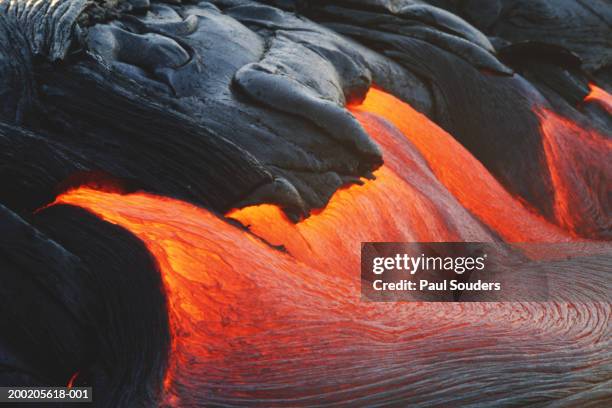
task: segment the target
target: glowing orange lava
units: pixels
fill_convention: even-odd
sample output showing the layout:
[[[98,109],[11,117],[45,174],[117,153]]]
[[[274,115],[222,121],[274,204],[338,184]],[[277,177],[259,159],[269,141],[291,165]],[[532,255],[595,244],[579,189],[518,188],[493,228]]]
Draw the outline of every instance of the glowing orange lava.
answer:
[[[461,240],[488,241],[493,239],[477,229],[466,214],[459,214],[460,210],[453,212],[457,229],[449,228],[449,217],[435,220],[442,208],[464,207],[508,242],[547,242],[568,241],[568,234],[525,207],[520,201],[507,192],[479,161],[450,135],[407,104],[380,90],[371,89],[362,105],[351,108],[353,113],[368,132],[382,146],[385,164],[378,174],[378,180],[366,183],[366,187],[353,187],[334,196],[322,216],[314,215],[300,225],[283,228],[280,212],[265,206],[234,211],[229,215],[250,227],[258,235],[272,242],[285,244],[295,256],[303,250],[294,248],[304,239],[309,242],[318,241],[313,236],[337,232],[341,238],[355,230],[364,231],[355,241],[442,241]],[[422,202],[434,201],[438,208],[424,208]],[[434,191],[425,191],[428,183],[441,187]],[[354,222],[365,223],[359,228],[346,228]],[[368,203],[369,207],[362,206],[361,201],[379,200],[379,203]],[[397,233],[397,224],[406,224],[406,228]],[[291,231],[298,232],[303,237],[295,240]],[[409,142],[398,140],[399,131]],[[367,193],[368,188],[378,190],[378,194]],[[442,198],[445,188],[452,194]],[[420,190],[421,194],[415,196],[414,190]],[[302,259],[312,259],[310,253]],[[341,210],[337,209],[341,200]],[[392,126],[379,118],[387,120]],[[324,226],[335,222],[333,226]]]
[[[172,406],[201,406],[215,395],[232,395],[238,384],[258,384],[264,395],[277,398],[287,391],[290,398],[297,398],[294,390],[287,390],[286,385],[303,381],[313,384],[334,370],[355,365],[355,357],[351,350],[361,349],[359,358],[377,362],[379,352],[413,359],[401,341],[428,343],[430,338],[445,337],[445,342],[462,340],[450,334],[467,324],[477,325],[481,333],[494,328],[501,312],[509,314],[501,319],[506,325],[519,327],[529,322],[510,308],[501,310],[494,304],[367,303],[360,301],[360,284],[358,262],[359,238],[372,236],[362,228],[370,228],[377,220],[361,223],[357,220],[328,236],[320,235],[318,246],[307,248],[318,268],[278,250],[204,209],[179,201],[143,193],[123,195],[81,188],[61,195],[55,204],[69,204],[85,208],[109,222],[125,227],[142,240],[158,262],[167,291],[172,335],[172,346],[165,386],[165,402]],[[352,199],[353,191],[346,190],[333,205],[328,214],[324,210],[318,217],[334,218],[341,211],[342,201]],[[383,237],[383,229],[400,222],[396,234],[410,227],[403,216],[380,223],[375,235]],[[385,198],[369,201],[363,196],[357,198],[370,211]],[[470,340],[470,348],[494,344],[490,339]],[[340,224],[322,222],[324,232]],[[307,234],[315,234],[318,229],[306,227]],[[282,223],[283,231],[290,231],[291,225]],[[319,250],[331,258],[325,263]],[[375,183],[365,189],[374,194]],[[267,207],[273,219],[280,216]],[[298,231],[289,232],[295,237]]]
[[[72,388],[76,380],[79,375],[79,371],[77,371],[71,376],[67,383],[66,387],[68,388]]]
[[[334,348],[355,345],[353,331],[362,331],[372,323],[371,336],[392,336],[393,330],[386,334],[380,331],[386,316],[401,316],[410,310],[392,312],[398,305],[380,305],[373,308],[359,301],[359,281],[356,277],[357,269],[351,270],[351,276],[332,272],[323,265],[318,269],[312,268],[290,256],[272,248],[260,240],[205,210],[183,202],[143,193],[124,195],[93,190],[85,187],[62,194],[54,204],[70,204],[85,208],[109,222],[125,227],[142,240],[158,262],[167,291],[173,339],[170,365],[166,380],[167,399],[173,405],[187,404],[184,394],[180,399],[172,388],[177,384],[205,376],[211,388],[218,382],[231,383],[246,381],[237,369],[244,360],[256,357],[262,367],[246,370],[261,381],[271,374],[265,362],[279,356],[301,358],[300,368],[318,370],[317,356],[327,352],[324,346]],[[359,248],[358,235],[360,229],[357,225],[352,235],[348,228],[321,240],[321,247],[328,247],[327,254],[336,253],[333,258],[335,265],[327,265],[335,271],[343,271],[342,263],[347,262],[353,269],[357,260],[352,258]],[[343,247],[332,247],[344,232],[345,245],[352,252],[349,259]],[[353,328],[353,315],[365,320]],[[333,217],[333,210],[321,217]],[[448,325],[452,326],[452,316],[448,315]],[[310,248],[313,255],[321,248]],[[344,193],[338,200],[348,199]],[[412,325],[408,324],[401,330],[407,330]]]
[[[585,102],[595,102],[600,104],[608,113],[612,115],[612,96],[604,90],[600,88],[593,84],[589,84],[590,92],[584,99]]]
[[[386,166],[375,173],[376,180],[366,182],[364,186],[355,186],[337,192],[323,211],[295,225],[286,218],[278,207],[271,205],[262,205],[231,211],[228,216],[240,221],[254,233],[274,245],[283,245],[292,256],[313,267],[354,277],[355,271],[359,269],[360,243],[369,241],[416,242],[493,241],[494,237],[453,200],[425,169],[412,168],[405,173],[414,172],[411,177],[428,187],[424,190],[411,185]]]
[[[382,357],[393,359],[384,363],[391,368],[396,360],[402,363],[395,370],[408,380],[415,367],[425,367],[444,350],[475,350],[505,343],[508,350],[516,348],[518,333],[524,333],[522,341],[531,351],[534,326],[542,321],[545,312],[527,305],[415,303],[369,303],[360,301],[359,256],[361,241],[499,241],[498,235],[509,241],[562,241],[570,239],[562,231],[526,209],[520,202],[506,192],[476,159],[443,130],[405,104],[380,91],[372,90],[363,105],[352,111],[383,149],[386,164],[376,172],[376,179],[338,191],[324,210],[297,224],[291,223],[276,206],[266,205],[235,210],[227,215],[247,225],[253,234],[227,223],[223,218],[188,203],[144,193],[121,194],[84,187],[61,194],[55,202],[83,207],[105,220],[124,227],[141,239],[157,261],[167,290],[172,336],[172,349],[166,381],[166,403],[172,406],[243,405],[255,398],[261,406],[271,406],[283,398],[286,406],[346,402],[344,391],[352,391],[351,396],[366,395],[380,391],[378,368]],[[271,247],[267,242],[286,247],[286,252]],[[420,352],[435,345],[436,353]],[[465,334],[475,334],[466,346]],[[566,313],[561,306],[550,313]]]
[[[612,173],[612,140],[591,129],[580,127],[575,123],[547,109],[542,109],[539,113],[543,137],[543,145],[555,192],[555,217],[563,227],[575,234],[590,237],[600,237],[612,230],[612,221],[609,216],[608,204],[612,190],[612,181],[609,177]]]

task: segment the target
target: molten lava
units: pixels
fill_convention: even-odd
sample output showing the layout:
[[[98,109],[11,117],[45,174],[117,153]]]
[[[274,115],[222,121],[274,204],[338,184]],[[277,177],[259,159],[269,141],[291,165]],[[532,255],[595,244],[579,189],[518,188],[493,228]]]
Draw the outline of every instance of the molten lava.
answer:
[[[71,388],[73,387],[76,380],[79,375],[79,372],[77,371],[71,376],[66,385],[67,388]]]
[[[612,140],[591,129],[579,126],[575,123],[547,109],[542,109],[539,113],[542,128],[544,152],[554,188],[555,200],[554,206],[555,216],[560,225],[574,234],[589,237],[609,238],[612,230],[612,220],[609,216],[610,212],[609,203],[612,184],[610,177],[612,173]]]
[[[122,226],[140,238],[157,260],[167,292],[173,341],[166,384],[166,402],[173,406],[233,405],[290,406],[342,402],[350,398],[365,404],[391,400],[370,400],[386,392],[389,376],[395,377],[394,389],[406,396],[413,384],[427,380],[427,375],[447,375],[444,361],[450,354],[471,360],[474,351],[496,346],[544,376],[549,363],[538,360],[540,352],[556,353],[557,345],[552,342],[535,351],[531,340],[543,330],[554,331],[557,338],[583,338],[586,329],[572,326],[540,328],[549,313],[561,320],[573,313],[591,317],[610,312],[604,304],[590,311],[577,307],[500,304],[369,303],[360,301],[359,254],[362,241],[499,241],[498,235],[508,241],[568,241],[570,236],[524,207],[520,201],[508,194],[483,166],[452,137],[409,106],[380,91],[372,90],[363,104],[352,111],[385,152],[385,163],[373,180],[338,191],[324,210],[297,224],[291,223],[276,206],[264,205],[231,211],[228,215],[249,227],[250,232],[237,228],[209,211],[184,202],[145,193],[123,195],[84,187],[64,193],[55,202],[83,207],[109,222]],[[450,388],[460,386],[460,373],[445,380]],[[587,329],[600,337],[601,325]],[[498,357],[502,368],[507,356],[502,352]],[[285,246],[286,251],[277,250],[268,243]],[[436,398],[423,392],[414,398]]]
[[[321,359],[338,352],[335,364],[342,365],[350,355],[343,351],[379,340],[393,344],[397,334],[415,332],[414,336],[425,336],[434,328],[425,323],[407,323],[414,318],[412,309],[427,310],[430,306],[382,304],[374,307],[359,301],[359,279],[355,276],[360,236],[368,237],[357,225],[352,234],[347,228],[333,235],[320,237],[320,246],[308,249],[314,254],[326,245],[333,258],[319,269],[310,267],[291,256],[275,249],[248,233],[227,223],[210,212],[187,203],[143,193],[125,195],[82,188],[65,193],[57,199],[56,204],[70,204],[85,208],[109,222],[123,226],[140,238],[155,257],[163,275],[168,298],[173,338],[170,364],[166,382],[169,402],[180,406],[197,403],[198,396],[239,383],[255,381],[276,383],[278,374],[290,375],[295,368],[292,358],[300,361],[297,367],[310,375],[321,375]],[[182,387],[193,382],[195,378],[205,380],[196,393],[181,394]],[[458,325],[450,313],[443,321],[444,330]],[[347,190],[337,199],[338,211],[351,192]],[[400,328],[393,328],[396,317],[407,320]],[[335,210],[331,209],[318,216],[333,218]],[[273,395],[282,395],[284,391],[279,385]],[[385,228],[395,223],[389,220],[378,228]],[[343,246],[333,247],[342,237]],[[369,209],[375,201],[363,203]],[[408,231],[409,224],[399,224]],[[208,392],[202,387],[212,387]]]
[[[590,92],[584,99],[585,102],[594,102],[600,104],[608,113],[612,115],[612,96],[604,90],[600,88],[593,84],[589,84]]]
[[[266,206],[235,211],[228,215],[247,225],[258,235],[274,243],[287,245],[290,253],[297,255],[298,242],[304,240],[314,246],[320,235],[339,234],[339,242],[347,241],[355,229],[363,233],[353,241],[489,241],[495,239],[482,230],[463,207],[509,242],[556,242],[569,240],[568,234],[548,222],[507,192],[479,161],[451,136],[426,117],[395,97],[377,89],[371,89],[362,105],[353,107],[352,112],[368,132],[382,147],[386,165],[377,173],[378,180],[366,183],[365,188],[356,186],[335,194],[322,216],[314,215],[301,224],[287,228],[279,226],[287,223],[278,211]],[[354,220],[364,224],[350,229],[345,226]],[[294,239],[291,231],[297,231],[301,237]],[[309,253],[299,259],[310,259],[313,255]],[[366,189],[374,189],[377,193],[368,193]],[[339,202],[343,202],[342,209],[338,208]]]

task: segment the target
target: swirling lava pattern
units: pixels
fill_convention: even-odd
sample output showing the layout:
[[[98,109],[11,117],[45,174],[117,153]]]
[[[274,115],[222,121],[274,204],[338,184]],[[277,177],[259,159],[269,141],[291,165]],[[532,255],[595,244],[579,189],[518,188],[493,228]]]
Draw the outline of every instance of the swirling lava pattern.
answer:
[[[554,403],[548,406],[603,406],[612,400],[612,353],[610,349],[610,303],[590,301],[588,294],[605,283],[605,277],[584,273],[576,279],[583,283],[579,294],[570,280],[553,283],[563,301],[541,303],[369,303],[360,301],[359,254],[361,241],[400,241],[571,242],[573,235],[545,220],[510,194],[453,138],[419,113],[382,91],[372,90],[363,104],[351,110],[384,150],[385,164],[372,180],[337,191],[325,209],[294,225],[276,207],[265,205],[232,211],[226,216],[242,223],[248,231],[204,209],[169,198],[142,193],[123,195],[83,187],[61,195],[56,202],[81,206],[108,221],[125,227],[145,242],[159,264],[167,290],[173,337],[163,402],[170,406],[428,406],[450,406],[478,404],[499,406]]]

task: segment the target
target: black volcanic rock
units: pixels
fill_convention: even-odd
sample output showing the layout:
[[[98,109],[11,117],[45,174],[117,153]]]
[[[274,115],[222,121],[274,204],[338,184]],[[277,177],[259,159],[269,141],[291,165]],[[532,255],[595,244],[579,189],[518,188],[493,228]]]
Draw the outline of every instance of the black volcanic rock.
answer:
[[[438,123],[467,147],[509,189],[552,218],[551,179],[543,163],[540,129],[535,107],[551,107],[580,120],[585,113],[605,128],[605,112],[572,110],[559,101],[574,105],[586,94],[589,75],[604,75],[609,66],[608,52],[597,52],[610,36],[604,35],[580,44],[577,25],[592,22],[588,32],[605,34],[602,24],[610,12],[607,7],[579,8],[564,1],[559,9],[574,16],[569,28],[547,43],[545,32],[559,30],[559,17],[544,0],[523,8],[520,1],[494,2],[485,7],[480,3],[393,1],[272,1],[226,0],[183,4],[112,2],[44,2],[22,13],[15,2],[4,3],[5,13],[0,17],[2,89],[0,110],[7,123],[23,128],[8,133],[30,132],[22,144],[9,139],[22,137],[6,135],[10,160],[0,178],[20,174],[17,185],[1,199],[17,210],[33,209],[47,202],[59,183],[74,172],[101,172],[129,182],[138,188],[187,200],[224,212],[235,206],[268,202],[280,204],[293,220],[308,215],[311,209],[323,207],[337,188],[367,176],[382,163],[381,152],[345,107],[362,99],[372,83],[406,101]],[[14,157],[28,157],[33,134],[43,139],[38,149],[48,173],[40,177],[40,167],[14,161]],[[526,24],[510,29],[511,23],[525,14],[546,25]]]
[[[104,407],[131,406],[147,406],[157,399],[160,392],[169,344],[168,313],[160,276],[153,258],[140,241],[123,229],[105,222],[84,210],[67,206],[55,206],[25,220],[19,217],[5,207],[0,206],[0,268],[4,282],[0,291],[1,333],[0,353],[5,356],[0,362],[2,384],[50,386],[65,386],[70,378],[77,372],[76,385],[96,387],[96,406]]]

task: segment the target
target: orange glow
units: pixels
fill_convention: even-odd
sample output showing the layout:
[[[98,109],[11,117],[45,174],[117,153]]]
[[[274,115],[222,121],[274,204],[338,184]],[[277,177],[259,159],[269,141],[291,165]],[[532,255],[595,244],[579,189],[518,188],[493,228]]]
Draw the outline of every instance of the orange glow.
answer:
[[[177,378],[190,379],[194,370],[214,382],[215,375],[224,375],[222,367],[230,366],[229,359],[241,359],[240,355],[258,356],[262,359],[276,355],[278,345],[268,337],[273,331],[339,319],[351,309],[358,307],[359,280],[344,278],[310,268],[240,229],[230,225],[212,213],[184,202],[142,193],[123,195],[84,187],[64,193],[53,204],[68,204],[83,207],[107,221],[124,227],[141,239],[158,262],[167,292],[172,333],[171,358],[165,383],[169,404],[178,405],[179,398],[171,389]],[[292,352],[300,354],[308,350],[308,346],[302,345]],[[232,381],[241,381],[233,373]],[[360,314],[367,316],[369,312],[362,310]]]
[[[434,184],[431,189],[432,198],[403,180],[386,166],[375,173],[376,180],[366,182],[364,186],[355,185],[337,192],[323,211],[295,224],[288,220],[277,206],[263,205],[231,211],[227,216],[240,221],[254,233],[274,245],[283,245],[292,256],[313,267],[354,277],[355,271],[359,269],[360,243],[370,241],[428,242],[441,241],[492,241],[493,237],[464,211],[459,205],[451,203],[447,206],[440,206],[439,202],[444,196],[441,188],[436,189],[434,178],[426,181]],[[464,222],[464,229],[459,223]]]
[[[547,109],[541,109],[539,113],[543,137],[543,146],[555,193],[555,217],[563,227],[575,234],[592,237],[598,237],[598,230],[610,230],[610,220],[605,218],[608,212],[607,203],[612,187],[610,176],[612,172],[612,141],[596,131],[580,127],[575,123]]]
[[[339,367],[355,366],[355,350],[360,350],[359,359],[376,361],[386,353],[408,362],[416,356],[408,345],[439,335],[445,345],[454,331],[472,324],[483,337],[469,342],[472,349],[502,341],[504,337],[493,334],[503,324],[511,332],[518,327],[529,327],[530,319],[542,319],[542,313],[532,313],[528,307],[505,307],[494,303],[470,304],[418,303],[369,303],[360,301],[359,261],[361,241],[499,241],[497,234],[507,241],[569,241],[571,237],[525,208],[519,201],[507,193],[476,159],[443,130],[404,103],[380,91],[372,90],[362,106],[352,109],[355,116],[383,148],[385,161],[373,180],[338,191],[325,208],[298,224],[291,223],[275,205],[261,205],[232,211],[226,215],[243,223],[251,232],[236,227],[209,211],[184,202],[146,193],[120,194],[83,187],[61,194],[54,203],[81,206],[105,220],[124,227],[141,239],[156,259],[167,291],[172,338],[169,367],[165,381],[165,403],[171,406],[199,406],[209,396],[221,394],[234,395],[237,385],[256,384],[263,400],[267,389],[275,399],[287,390],[286,383],[313,384]],[[286,251],[275,249],[267,243],[284,246]],[[299,398],[292,390],[287,398]]]
[[[71,376],[67,383],[66,387],[68,388],[72,388],[79,374],[79,371],[77,371]]]
[[[312,382],[353,359],[352,349],[361,348],[361,358],[375,359],[383,346],[392,355],[409,357],[411,349],[401,345],[408,340],[427,342],[428,335],[443,335],[467,324],[476,324],[483,333],[498,319],[519,327],[529,321],[511,309],[499,309],[495,304],[369,303],[360,301],[360,284],[358,262],[359,238],[373,236],[366,230],[377,222],[353,218],[353,224],[336,224],[329,221],[341,213],[343,201],[357,199],[370,211],[385,198],[368,201],[365,194],[354,197],[358,187],[346,190],[324,211],[302,229],[293,229],[287,221],[280,224],[282,231],[291,234],[285,242],[305,231],[305,239],[291,250],[303,244],[314,257],[308,263],[272,247],[245,231],[229,224],[210,212],[184,202],[143,193],[123,195],[98,191],[85,187],[62,194],[54,204],[68,204],[83,207],[107,221],[125,227],[142,240],[157,260],[167,292],[172,338],[169,366],[166,376],[164,402],[170,406],[198,406],[203,396],[232,391],[237,384],[264,383],[269,380],[282,390],[288,378],[309,378]],[[382,223],[373,233],[383,238],[383,229],[400,222],[394,236],[401,237],[402,228],[410,229],[410,222],[399,216]],[[332,227],[341,228],[328,236],[321,234],[318,245],[308,248],[310,235],[321,231],[330,232]],[[258,214],[267,214],[274,220],[283,219],[274,207],[261,207]],[[470,340],[470,347],[491,345],[491,340]],[[373,182],[364,189],[370,194],[376,194],[377,185]],[[420,201],[421,211],[426,212],[430,205]],[[326,263],[319,250],[331,258]],[[438,238],[448,237],[443,230]],[[314,228],[320,221],[322,230]],[[418,234],[406,238],[420,239]],[[319,269],[308,265],[318,263]]]
[[[416,147],[427,161],[436,176],[465,208],[497,232],[508,242],[550,242],[568,239],[564,233],[531,210],[526,208],[519,200],[508,193],[504,188],[477,159],[449,134],[435,124],[425,116],[391,95],[372,88],[363,104],[353,111],[363,121],[362,112],[370,112],[381,116],[397,127]],[[378,133],[371,135],[384,145]]]
[[[319,253],[327,260],[324,248],[311,249],[321,243],[321,236],[336,236],[332,248],[346,246],[348,242],[377,241],[487,241],[494,239],[483,230],[464,208],[509,242],[556,242],[570,240],[569,235],[529,209],[507,192],[479,161],[450,135],[407,104],[380,90],[371,89],[362,105],[353,107],[352,112],[368,132],[382,147],[385,164],[376,174],[377,180],[336,193],[321,215],[314,215],[298,225],[293,225],[283,218],[280,211],[268,206],[253,207],[230,212],[230,216],[249,226],[254,233],[275,244],[284,244],[292,255],[310,263]],[[354,255],[358,249],[346,252]]]
[[[612,115],[612,96],[604,90],[600,88],[593,84],[589,84],[590,92],[584,99],[585,102],[595,102],[600,104],[608,113]]]

